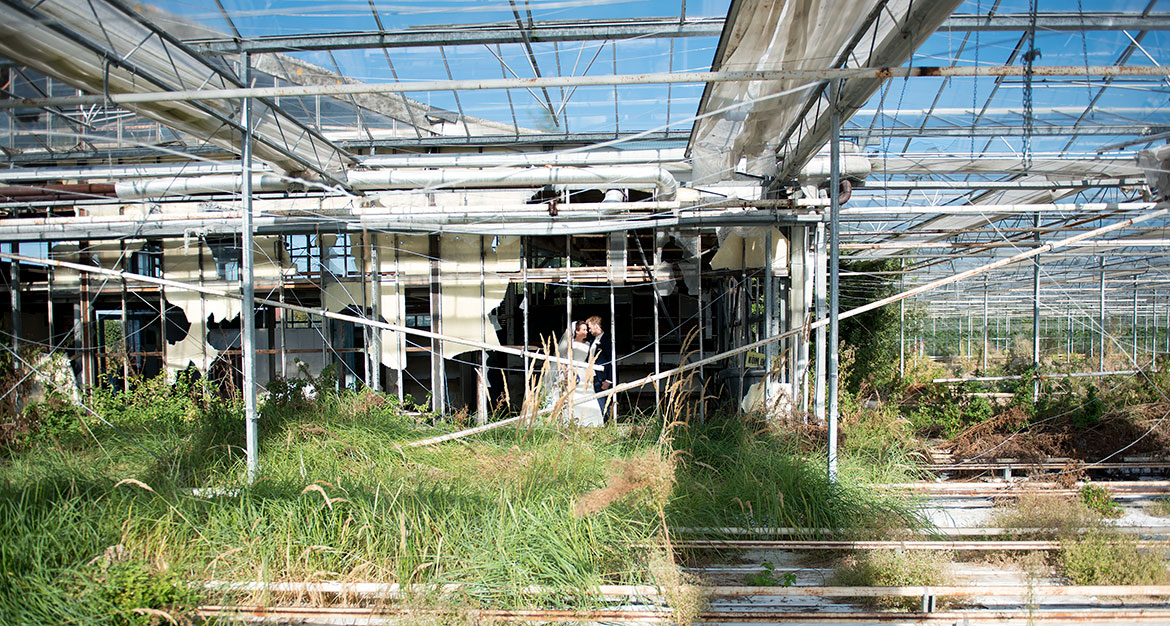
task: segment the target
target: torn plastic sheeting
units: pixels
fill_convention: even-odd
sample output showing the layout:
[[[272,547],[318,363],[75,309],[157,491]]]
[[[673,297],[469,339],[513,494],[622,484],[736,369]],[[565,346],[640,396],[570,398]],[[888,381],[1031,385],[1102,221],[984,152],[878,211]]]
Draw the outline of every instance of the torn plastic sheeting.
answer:
[[[1149,185],[1157,197],[1164,198],[1170,198],[1170,145],[1163,145],[1137,152],[1137,163],[1144,171]]]
[[[742,69],[757,70],[809,68],[838,56],[861,20],[875,4],[874,0],[852,0],[830,3],[813,0],[788,0],[781,2],[747,0],[741,3],[721,42],[723,48],[711,69]],[[808,95],[806,91],[786,92],[800,86],[800,80],[714,84],[708,88],[700,115],[726,109],[723,113],[700,119],[692,136],[693,180],[699,182],[732,179],[733,169],[745,157],[748,172],[759,174],[775,173],[774,141],[794,119]],[[846,14],[854,19],[842,19]]]
[[[236,298],[219,297],[188,291],[170,290],[165,293],[166,302],[181,309],[191,325],[187,335],[178,342],[168,344],[166,351],[166,367],[170,377],[192,365],[205,373],[220,352],[208,343],[206,329],[208,320],[222,322],[238,318],[242,301]],[[229,291],[239,288],[239,281],[220,280],[215,255],[201,238],[197,240],[167,240],[163,242],[163,278]],[[282,278],[287,265],[283,269],[276,259],[287,259],[289,255],[278,247],[284,245],[280,236],[254,237],[253,274],[256,278],[278,280]]]
[[[734,228],[719,229],[720,246],[711,261],[711,267],[716,270],[733,269],[764,268],[766,263],[766,245],[767,233],[771,230],[773,247],[772,256],[773,261],[772,266],[774,272],[781,271],[787,267],[788,251],[788,240],[777,228],[749,227],[738,227]]]
[[[770,418],[776,418],[790,415],[793,409],[791,384],[766,379],[749,386],[747,392],[741,402],[741,410],[745,413],[761,413]]]
[[[491,312],[502,302],[510,283],[510,275],[520,272],[520,238],[515,236],[492,236],[444,235],[440,238],[441,261],[439,269],[441,288],[440,332],[445,335],[482,342],[495,346],[500,345],[490,319]],[[442,341],[441,352],[445,359],[476,349],[455,342]],[[483,281],[479,280],[482,266]]]
[[[693,296],[698,296],[700,288],[699,272],[701,265],[701,238],[697,232],[687,232],[675,230],[668,230],[667,232],[685,253],[683,260],[679,265],[683,281],[688,293]]]
[[[208,342],[206,320],[208,313],[206,309],[208,299],[202,294],[193,292],[173,290],[166,295],[167,303],[176,306],[183,310],[190,324],[187,334],[177,343],[168,343],[166,350],[166,364],[168,379],[173,381],[176,374],[192,366],[205,373],[218,356],[219,351]],[[221,301],[227,298],[210,298]]]

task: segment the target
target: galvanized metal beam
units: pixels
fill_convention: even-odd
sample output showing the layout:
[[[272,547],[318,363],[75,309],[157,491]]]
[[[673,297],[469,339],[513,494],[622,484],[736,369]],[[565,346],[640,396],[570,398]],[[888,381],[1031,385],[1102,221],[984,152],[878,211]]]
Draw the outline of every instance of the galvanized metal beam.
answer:
[[[1025,68],[1016,66],[972,67],[911,66],[897,67],[832,68],[747,71],[671,72],[527,78],[432,80],[428,81],[213,89],[199,89],[74,96],[0,100],[0,109],[52,106],[77,106],[110,103],[122,105],[155,102],[230,100],[248,97],[255,98],[294,97],[316,95],[338,96],[363,93],[409,93],[463,90],[491,90],[519,88],[703,83],[710,82],[747,82],[789,80],[813,82],[844,78],[846,85],[868,80],[867,87],[852,94],[850,114],[861,107],[867,98],[861,99],[861,90],[871,94],[882,80],[893,78],[986,77],[1024,77]],[[1101,66],[1036,66],[1031,73],[1036,77],[1066,76],[1108,78],[1170,77],[1170,66],[1105,65]]]
[[[212,54],[269,53],[327,50],[510,44],[523,43],[525,35],[533,43],[551,42],[700,37],[719,37],[724,25],[724,18],[685,18],[664,17],[569,22],[557,21],[538,22],[524,29],[498,24],[433,27],[403,30],[299,34],[256,37],[241,40],[237,38],[213,38],[188,39],[183,42],[201,52]],[[1136,13],[1110,12],[1092,12],[1081,14],[1072,13],[1037,15],[1034,22],[1037,31],[1069,31],[1170,30],[1170,14],[1157,14],[1144,17]],[[951,32],[975,31],[990,32],[1021,31],[1028,29],[1030,18],[1025,14],[1007,14],[991,16],[963,14],[948,17],[937,30]]]
[[[499,24],[435,27],[390,31],[375,31],[351,33],[331,33],[257,37],[244,40],[226,38],[212,39],[189,39],[185,43],[207,54],[235,54],[243,51],[271,53],[364,48],[389,48],[511,44],[552,42],[719,36],[725,21],[721,18],[688,18],[682,21],[677,18],[637,18],[626,20],[608,20],[561,22],[539,22],[523,28]]]

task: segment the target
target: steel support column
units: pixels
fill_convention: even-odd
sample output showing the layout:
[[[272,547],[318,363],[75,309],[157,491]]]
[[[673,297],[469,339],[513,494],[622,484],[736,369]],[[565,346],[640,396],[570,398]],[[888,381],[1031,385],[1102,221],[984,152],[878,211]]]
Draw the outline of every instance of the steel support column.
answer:
[[[773,269],[775,260],[774,255],[774,237],[770,227],[765,236],[764,268],[762,273],[764,282],[764,324],[763,335],[769,337],[779,335],[778,309],[775,280]],[[763,386],[765,411],[769,410],[774,406],[775,400],[771,392],[775,387],[771,382],[773,373],[776,369],[776,362],[778,354],[778,342],[771,342],[764,347],[765,363],[765,373],[761,382]]]
[[[372,301],[371,306],[373,319],[381,321],[382,313],[382,282],[381,253],[379,249],[379,239],[377,235],[367,234],[371,272],[370,277],[371,283]],[[371,371],[368,377],[371,382],[371,388],[375,391],[382,391],[381,373],[382,355],[382,331],[371,327],[369,336],[371,341],[369,346]]]
[[[840,118],[838,103],[840,84],[838,80],[830,82],[829,104],[831,111],[830,138],[830,160],[831,164],[830,191],[831,206],[830,211],[829,313],[830,317],[828,343],[828,436],[827,467],[829,480],[835,483],[837,476],[837,422],[839,410],[838,388],[839,366],[838,360],[839,326],[839,264],[840,242],[840,177],[839,164],[840,148],[839,144]]]
[[[241,172],[241,194],[243,203],[242,220],[242,294],[241,313],[242,335],[241,340],[246,432],[247,478],[250,484],[258,477],[258,417],[256,411],[255,372],[255,312],[252,204],[252,132],[251,99],[245,97],[242,104],[241,123],[243,130]],[[240,55],[243,83],[248,86],[251,82],[251,62],[248,52]]]
[[[432,234],[429,238],[429,249],[431,276],[429,292],[431,332],[439,334],[444,333],[441,322],[442,314],[440,260],[442,255],[440,235]],[[432,337],[431,344],[431,378],[432,410],[439,414],[445,413],[447,408],[446,399],[446,370],[442,350],[442,344],[440,340]]]
[[[1107,319],[1106,315],[1105,282],[1105,261],[1103,255],[1100,260],[1099,312],[1099,367],[1098,371],[1105,371],[1106,328]]]
[[[1040,392],[1040,379],[1038,375],[1040,371],[1040,311],[1039,307],[1040,289],[1040,268],[1041,258],[1038,254],[1033,260],[1033,298],[1032,333],[1033,355],[1032,361],[1034,373],[1033,386],[1033,402],[1038,401]],[[1035,240],[1039,245],[1040,236],[1039,232],[1040,224],[1040,216],[1038,212],[1033,217],[1033,226],[1035,230]]]
[[[984,280],[983,301],[983,319],[982,338],[983,342],[982,353],[982,373],[986,374],[988,363],[988,351],[989,347],[988,338],[988,280],[985,274]]]
[[[827,328],[823,325],[816,327],[815,334],[814,418],[820,423],[826,422],[826,374],[827,352]],[[817,320],[825,319],[828,315],[827,300],[827,268],[826,231],[824,222],[819,222],[816,227],[815,242],[815,303]]]

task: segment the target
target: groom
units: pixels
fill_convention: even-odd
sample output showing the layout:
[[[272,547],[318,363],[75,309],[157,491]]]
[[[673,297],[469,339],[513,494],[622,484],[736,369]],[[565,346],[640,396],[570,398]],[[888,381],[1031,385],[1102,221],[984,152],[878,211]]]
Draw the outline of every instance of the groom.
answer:
[[[596,366],[600,366],[602,370],[595,370],[594,379],[594,391],[599,392],[610,389],[613,385],[614,376],[612,350],[611,343],[605,335],[601,324],[602,317],[595,315],[586,319],[587,328],[592,336],[589,355],[591,360]],[[598,400],[603,416],[606,415],[607,406],[609,398],[599,398]]]

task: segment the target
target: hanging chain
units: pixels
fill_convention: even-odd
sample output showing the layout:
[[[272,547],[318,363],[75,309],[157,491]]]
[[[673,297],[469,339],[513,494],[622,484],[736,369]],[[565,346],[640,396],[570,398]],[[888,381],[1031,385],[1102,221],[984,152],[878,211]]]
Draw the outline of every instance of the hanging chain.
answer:
[[[1037,14],[1036,0],[1029,0],[1029,11],[1028,48],[1024,55],[1025,69],[1023,96],[1024,119],[1023,156],[1024,161],[1023,166],[1024,172],[1029,172],[1032,164],[1032,156],[1031,143],[1033,132],[1033,99],[1032,95],[1033,79],[1033,69],[1034,61],[1040,57],[1040,51],[1035,48],[1035,37]]]
[[[1092,104],[1093,98],[1092,83],[1089,74],[1089,57],[1087,49],[1087,38],[1086,31],[1088,28],[1085,24],[1085,16],[1081,0],[1077,0],[1077,7],[1080,18],[1082,24],[1082,28],[1080,32],[1082,41],[1082,50],[1084,58],[1084,64],[1086,72],[1086,83],[1085,83],[1089,98],[1086,111],[1086,118]]]
[[[975,152],[976,134],[973,129],[977,122],[977,98],[979,81],[978,77],[973,77],[972,82],[972,106],[971,110],[972,122],[972,131],[970,139],[970,158],[975,159]],[[980,30],[976,29],[974,34],[975,38],[974,55],[974,67],[978,70],[979,64],[980,36]],[[976,15],[982,15],[981,0],[977,0]]]

